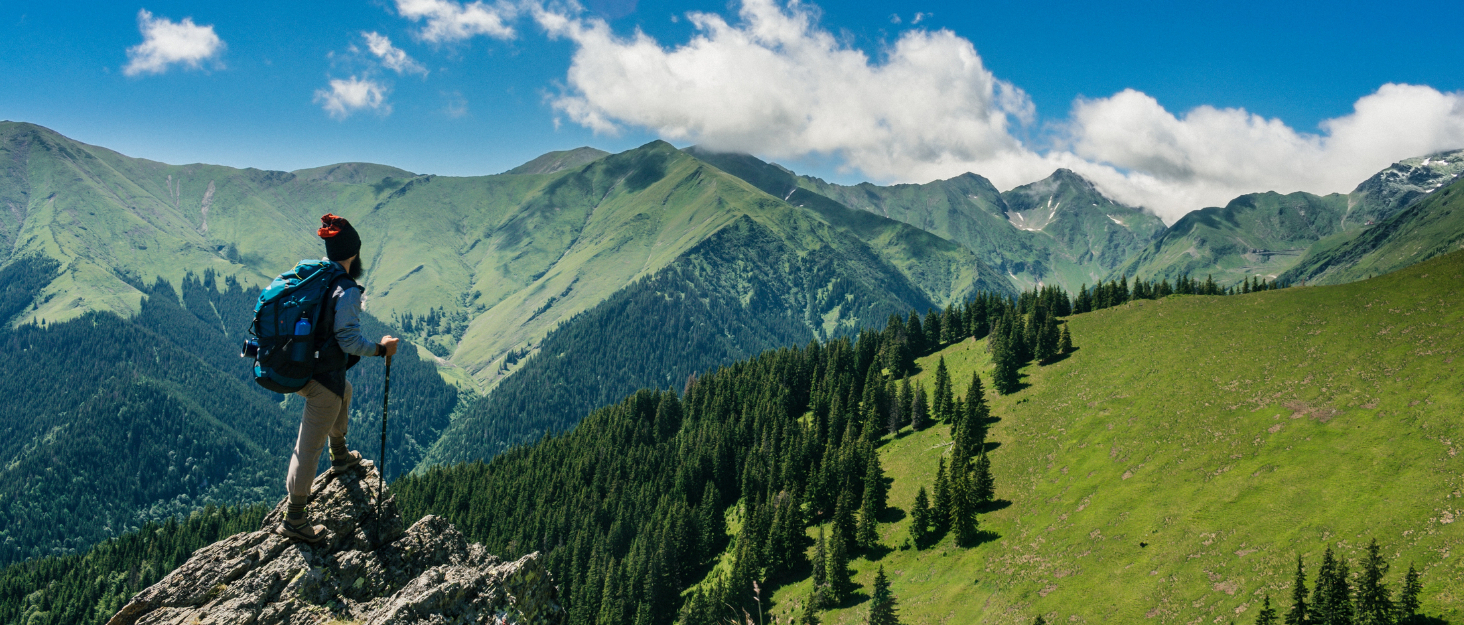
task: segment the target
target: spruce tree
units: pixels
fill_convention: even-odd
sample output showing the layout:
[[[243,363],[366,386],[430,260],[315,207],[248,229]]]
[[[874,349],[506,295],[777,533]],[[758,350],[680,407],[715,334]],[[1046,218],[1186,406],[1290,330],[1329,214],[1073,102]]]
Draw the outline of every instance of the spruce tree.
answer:
[[[978,440],[984,444],[986,421],[990,414],[988,404],[985,398],[984,386],[982,382],[978,371],[972,373],[972,379],[965,397],[965,413],[959,419],[960,423],[970,422],[975,428]]]
[[[868,625],[899,625],[899,620],[897,614],[897,600],[891,590],[889,582],[882,565],[878,569],[873,584],[868,621]]]
[[[1307,622],[1309,609],[1307,602],[1308,591],[1305,584],[1306,578],[1303,563],[1302,556],[1298,553],[1296,571],[1293,582],[1292,603],[1285,617],[1285,625],[1303,625]]]
[[[978,504],[984,504],[993,501],[995,497],[994,490],[994,477],[991,472],[990,459],[983,449],[977,460],[974,471],[973,482],[973,493]]]
[[[914,355],[923,355],[927,352],[927,348],[925,332],[920,321],[920,317],[916,311],[912,310],[906,322],[905,331],[911,350]]]
[[[911,518],[910,535],[916,549],[922,549],[929,537],[930,509],[929,501],[925,487],[921,485],[918,490],[910,514]]]
[[[1353,625],[1354,612],[1348,578],[1348,566],[1345,560],[1338,559],[1329,545],[1324,553],[1313,594],[1312,606],[1309,612],[1310,622],[1325,625]]]
[[[919,384],[915,388],[911,412],[911,418],[912,428],[918,432],[930,426],[930,418],[927,394],[923,384]]]
[[[935,375],[935,384],[932,401],[932,417],[935,422],[948,422],[950,418],[950,412],[952,407],[953,395],[949,373],[943,356],[939,360]]]
[[[893,380],[888,383],[887,390],[888,402],[889,406],[888,413],[887,428],[890,435],[895,435],[903,427],[905,419],[903,408],[903,403],[899,396],[898,388]]]
[[[934,487],[934,499],[931,511],[933,532],[937,537],[947,532],[951,509],[951,487],[944,457],[942,456],[939,461]]]
[[[804,602],[803,609],[798,621],[798,625],[821,625],[821,621],[818,615],[819,609],[818,605],[821,599],[819,586],[815,585],[811,588],[807,597]]]
[[[812,586],[814,591],[810,598],[815,601],[811,604],[812,608],[822,607],[817,600],[823,597],[819,590],[827,584],[827,563],[828,553],[824,525],[820,524],[817,540],[815,546],[815,553],[812,562]]]
[[[866,550],[872,550],[879,545],[878,525],[877,516],[879,512],[875,500],[877,488],[866,486],[859,517],[856,538],[859,548]]]
[[[1044,617],[1040,615],[1034,618],[1033,625],[1048,625]]]
[[[1058,351],[1059,355],[1063,355],[1071,353],[1073,350],[1072,340],[1066,322],[1062,326],[1058,347]]]
[[[847,549],[856,544],[856,523],[853,515],[850,490],[846,489],[841,492],[837,501],[832,521],[834,534],[843,541],[844,547]]]
[[[1405,577],[1395,607],[1395,618],[1398,625],[1411,625],[1419,620],[1417,618],[1421,605],[1419,598],[1422,590],[1420,575],[1411,562]]]
[[[971,471],[953,471],[951,481],[951,511],[950,526],[954,531],[957,544],[964,546],[970,546],[974,544],[977,534],[978,525],[975,510],[975,499],[973,491],[972,476]]]
[[[1359,625],[1392,625],[1394,621],[1394,609],[1389,591],[1384,581],[1389,565],[1381,555],[1375,537],[1370,543],[1364,560],[1356,594],[1357,603],[1356,607],[1357,613],[1355,622]]]
[[[902,421],[901,426],[911,424],[911,414],[913,405],[914,395],[910,382],[910,378],[906,377],[901,381],[897,399],[902,417]]]
[[[1255,621],[1256,625],[1278,625],[1277,620],[1277,615],[1275,609],[1270,606],[1269,594],[1266,594],[1263,600],[1263,605]]]
[[[841,604],[847,597],[853,586],[848,566],[850,561],[848,541],[836,530],[831,538],[826,571],[827,582],[825,599],[820,603],[827,609]]]

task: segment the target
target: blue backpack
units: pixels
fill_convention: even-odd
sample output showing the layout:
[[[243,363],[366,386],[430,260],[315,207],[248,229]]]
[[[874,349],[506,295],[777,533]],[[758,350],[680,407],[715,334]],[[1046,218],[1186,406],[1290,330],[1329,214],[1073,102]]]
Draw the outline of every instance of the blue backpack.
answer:
[[[250,330],[255,339],[254,345],[246,343],[243,355],[254,357],[254,375],[256,383],[269,390],[284,394],[296,392],[305,386],[312,377],[318,352],[315,336],[334,283],[347,275],[336,263],[326,260],[302,260],[291,270],[277,277],[261,294],[255,308],[255,318]]]

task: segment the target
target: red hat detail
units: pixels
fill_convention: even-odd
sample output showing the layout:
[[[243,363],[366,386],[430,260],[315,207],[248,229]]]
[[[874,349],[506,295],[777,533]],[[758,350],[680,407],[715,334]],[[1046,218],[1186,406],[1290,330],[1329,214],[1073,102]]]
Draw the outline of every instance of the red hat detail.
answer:
[[[344,227],[350,227],[349,223],[345,218],[328,213],[321,218],[322,226],[318,231],[318,235],[322,238],[330,238],[335,236],[341,232]]]

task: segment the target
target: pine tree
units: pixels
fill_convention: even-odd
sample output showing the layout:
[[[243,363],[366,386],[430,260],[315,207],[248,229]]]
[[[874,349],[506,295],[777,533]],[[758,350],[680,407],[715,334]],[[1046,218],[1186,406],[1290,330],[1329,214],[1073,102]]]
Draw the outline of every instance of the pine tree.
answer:
[[[956,543],[963,546],[970,546],[974,544],[976,539],[978,526],[975,510],[975,499],[973,491],[972,476],[970,471],[954,471],[951,480],[951,512],[950,525],[956,535]]]
[[[852,509],[851,498],[851,492],[847,489],[842,491],[837,501],[832,521],[834,534],[842,540],[846,549],[856,544],[856,525]]]
[[[847,542],[840,532],[835,531],[831,540],[826,569],[826,595],[821,605],[827,608],[839,605],[846,599],[853,585],[848,566],[850,559]]]
[[[1256,625],[1278,625],[1276,610],[1270,606],[1269,594],[1266,594],[1263,600],[1263,605],[1255,621]]]
[[[926,488],[922,485],[918,489],[916,497],[911,509],[911,515],[910,535],[916,549],[922,549],[929,537],[930,509]]]
[[[818,525],[818,542],[814,543],[813,550],[813,591],[809,596],[810,601],[809,608],[815,610],[824,606],[821,602],[824,596],[822,589],[829,584],[828,572],[829,556],[828,543],[824,541],[824,525]]]
[[[919,431],[929,427],[930,423],[929,409],[927,395],[923,384],[918,384],[915,389],[911,412],[911,423],[914,430]]]
[[[978,504],[988,503],[994,500],[994,477],[991,472],[990,459],[983,449],[977,460],[974,471],[974,479],[973,493]]]
[[[1309,609],[1306,598],[1308,593],[1305,583],[1306,579],[1303,563],[1302,556],[1298,553],[1296,573],[1294,577],[1292,595],[1292,604],[1285,617],[1285,625],[1303,625],[1307,622]]]
[[[887,428],[890,435],[895,435],[903,427],[905,420],[905,415],[903,409],[903,403],[900,398],[898,388],[893,380],[888,382],[887,391],[889,408],[888,413]]]
[[[995,364],[993,375],[993,385],[996,391],[1004,395],[1009,395],[1016,392],[1020,387],[1020,376],[1019,371],[1020,365],[1016,351],[1016,347],[1012,345],[1011,337],[1005,332],[993,332],[992,336],[988,339],[992,348],[993,360]]]
[[[1038,615],[1034,620],[1032,625],[1048,625],[1043,616]]]
[[[1058,347],[1058,351],[1060,355],[1064,354],[1068,354],[1073,351],[1073,347],[1071,337],[1066,322],[1062,326]]]
[[[1060,333],[1054,316],[1044,315],[1039,332],[1036,350],[1036,360],[1040,363],[1048,363],[1059,354]]]
[[[953,398],[949,373],[943,356],[939,359],[935,375],[935,384],[932,401],[932,419],[938,422],[946,422],[950,421]]]
[[[1422,590],[1420,576],[1414,565],[1410,563],[1409,569],[1405,576],[1395,607],[1395,617],[1398,625],[1411,625],[1417,621],[1418,612],[1421,606],[1419,597]]]
[[[876,488],[866,486],[859,517],[856,538],[859,548],[866,550],[871,550],[879,546],[879,541],[877,516],[880,511],[876,508],[875,495]]]
[[[911,416],[914,398],[914,394],[910,383],[910,379],[907,377],[901,381],[899,391],[897,397],[897,401],[900,407],[900,412],[902,419],[901,426],[907,425],[911,423]]]
[[[978,440],[984,443],[985,436],[986,422],[990,415],[989,406],[985,397],[984,386],[978,372],[973,372],[971,382],[966,393],[965,413],[961,418],[961,422],[971,422],[979,433]]]
[[[899,625],[899,620],[897,614],[897,600],[891,590],[889,582],[882,565],[878,569],[873,584],[868,621],[868,625]]]
[[[1329,545],[1324,553],[1313,594],[1312,605],[1309,611],[1310,622],[1322,625],[1352,625],[1354,613],[1348,579],[1348,566],[1345,560],[1338,559]]]
[[[803,610],[798,621],[798,625],[821,625],[821,621],[818,615],[819,609],[819,604],[821,599],[819,586],[815,585],[811,588],[807,597],[804,602]]]
[[[1367,549],[1367,554],[1362,564],[1362,574],[1359,580],[1356,596],[1357,602],[1356,625],[1392,625],[1394,621],[1394,609],[1389,591],[1384,582],[1389,566],[1380,553],[1380,549],[1374,537]]]
[[[944,457],[940,457],[934,485],[934,501],[931,509],[932,525],[936,536],[942,535],[947,531],[951,508],[951,487]]]

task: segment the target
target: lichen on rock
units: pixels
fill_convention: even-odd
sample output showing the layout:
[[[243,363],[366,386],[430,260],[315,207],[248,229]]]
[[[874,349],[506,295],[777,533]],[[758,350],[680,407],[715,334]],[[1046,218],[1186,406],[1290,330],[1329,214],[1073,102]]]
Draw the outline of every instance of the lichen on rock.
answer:
[[[430,514],[405,529],[390,489],[382,489],[379,473],[371,466],[359,466],[340,473],[320,475],[314,482],[308,510],[311,524],[325,525],[329,536],[315,545],[284,538],[274,532],[286,510],[284,500],[268,515],[259,531],[237,534],[196,551],[190,559],[159,582],[135,595],[107,625],[162,625],[248,623],[253,625],[348,623],[376,624],[461,623],[557,625],[565,620],[557,589],[538,552],[507,563],[467,540],[451,523]],[[378,488],[385,498],[378,503]]]

